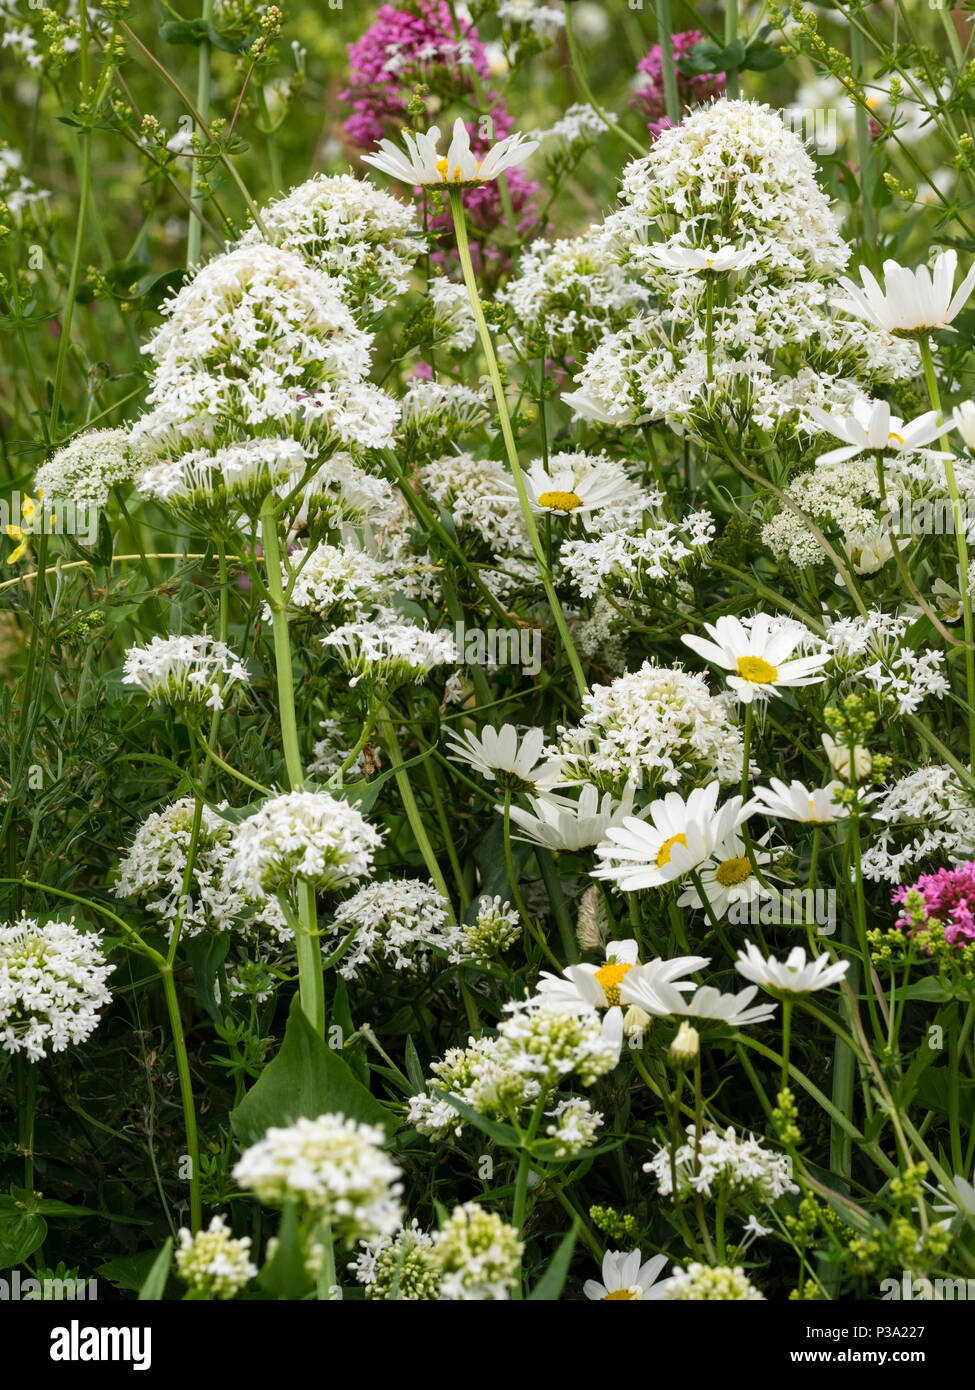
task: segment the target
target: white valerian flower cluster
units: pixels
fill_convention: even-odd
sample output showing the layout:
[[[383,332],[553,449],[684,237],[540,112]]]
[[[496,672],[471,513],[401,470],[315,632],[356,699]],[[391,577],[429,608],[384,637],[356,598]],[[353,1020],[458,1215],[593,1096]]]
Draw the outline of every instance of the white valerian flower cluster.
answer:
[[[141,687],[151,700],[188,714],[206,709],[221,710],[225,707],[227,694],[235,684],[249,681],[248,670],[226,644],[206,634],[154,638],[146,646],[130,648],[126,653],[123,670],[123,683]]]
[[[645,157],[631,162],[624,172],[620,208],[603,227],[621,265],[642,281],[659,306],[653,315],[636,315],[596,346],[583,365],[576,390],[563,397],[583,419],[617,425],[659,420],[724,444],[729,430],[737,442],[753,430],[774,433],[808,419],[808,408],[851,404],[863,391],[862,382],[904,380],[917,368],[916,348],[830,311],[830,284],[851,257],[804,145],[773,110],[750,101],[722,99],[694,111],[677,126],[662,131]]]
[[[334,1236],[350,1247],[355,1241],[393,1234],[401,1225],[401,1171],[383,1151],[384,1131],[376,1126],[361,1124],[340,1114],[323,1114],[314,1119],[303,1117],[288,1127],[271,1127],[262,1139],[244,1150],[232,1173],[240,1187],[253,1192],[261,1202],[277,1207],[292,1200],[311,1210],[332,1228]]]
[[[434,1255],[440,1276],[440,1299],[444,1301],[498,1301],[507,1299],[519,1274],[523,1245],[518,1232],[495,1213],[486,1211],[478,1202],[468,1202],[454,1209],[434,1238]]]
[[[363,1243],[363,1248],[352,1261],[351,1267],[362,1286],[367,1300],[418,1301],[437,1301],[440,1290],[440,1272],[434,1248],[434,1236],[419,1229],[415,1218],[409,1227],[404,1227],[393,1236]]]
[[[5,145],[0,148],[0,201],[15,218],[26,209],[37,210],[52,197],[50,190],[41,188],[22,172],[23,158],[20,151]],[[3,15],[5,22],[2,47],[17,50],[19,37],[26,43],[29,31],[25,29],[19,33],[9,25],[9,16]]]
[[[408,457],[425,460],[438,459],[443,470],[448,470],[454,454],[443,456],[445,450],[455,450],[458,444],[475,434],[490,416],[483,392],[459,383],[420,379],[410,382],[400,402],[400,423],[397,429],[397,440]],[[464,466],[471,455],[458,455],[456,467],[462,479]],[[505,475],[497,464],[500,477]]]
[[[300,878],[320,889],[332,889],[354,883],[371,872],[374,855],[382,840],[382,832],[369,824],[354,805],[323,792],[295,791],[272,797],[236,827],[231,865],[232,877],[249,893],[259,898],[266,893],[291,893]]]
[[[559,1102],[547,1115],[553,1122],[546,1127],[546,1135],[556,1142],[555,1157],[576,1156],[595,1142],[597,1132],[605,1120],[602,1113],[594,1110],[586,1098],[569,1098]]]
[[[529,1005],[507,1005],[510,1017],[501,1024],[496,1037],[470,1038],[466,1048],[449,1048],[441,1061],[430,1064],[436,1091],[455,1096],[487,1117],[507,1118],[513,1112],[531,1107],[542,1093],[553,1093],[573,1071],[587,1087],[616,1065],[619,1058],[619,1042],[605,1035],[595,1009],[563,1007],[559,1001],[538,1000]],[[423,1134],[435,1139],[463,1131],[465,1121],[443,1096],[422,1091],[409,1099],[407,1119]]]
[[[485,896],[480,898],[474,922],[461,923],[445,932],[449,961],[455,965],[466,960],[488,961],[504,953],[520,938],[523,929],[519,913],[506,901],[502,902],[500,895],[495,895],[493,899]]]
[[[888,612],[869,610],[866,617],[843,618],[828,624],[826,642],[833,661],[851,683],[859,683],[895,702],[899,713],[914,713],[927,696],[943,697],[951,690],[945,674],[945,654],[930,647],[919,653],[904,640],[916,614],[909,612]]]
[[[612,245],[600,227],[592,228],[576,237],[553,241],[536,240],[522,253],[515,273],[498,297],[509,306],[530,350],[557,357],[595,348],[608,333],[620,330],[646,299],[646,289],[619,264]]]
[[[396,413],[396,401],[365,380],[370,364],[371,336],[357,326],[332,277],[283,248],[259,242],[227,252],[207,264],[163,307],[167,320],[145,348],[155,366],[147,401],[151,409],[135,426],[134,438],[161,453],[172,454],[209,444],[220,445],[259,435],[287,435],[318,446],[382,447],[391,443]]]
[[[196,806],[193,798],[184,798],[145,818],[120,864],[114,890],[117,897],[142,901],[147,911],[159,916],[170,933],[181,912],[182,935],[193,936],[204,930],[229,931],[246,915],[282,940],[293,935],[275,898],[251,899],[233,878],[234,826],[218,813],[226,808],[225,802],[216,810],[205,804],[201,805],[191,884],[184,899],[184,888]]]
[[[102,507],[107,504],[113,488],[133,481],[139,476],[151,457],[147,450],[131,440],[127,431],[120,429],[91,429],[79,434],[42,464],[35,475],[34,491],[46,501],[65,500]]]
[[[310,266],[332,277],[339,292],[354,306],[357,290],[366,289],[371,309],[381,311],[386,302],[405,293],[409,286],[409,274],[424,247],[413,205],[407,205],[369,181],[349,175],[318,175],[267,205],[261,212],[262,227],[251,226],[239,241],[245,247],[269,241],[298,255]]]
[[[550,159],[557,155],[568,153],[578,155],[596,141],[609,127],[603,117],[588,103],[578,103],[569,106],[561,117],[550,128],[540,128],[529,132],[531,138],[538,142],[543,155]]]
[[[421,479],[425,490],[435,501],[452,515],[455,525],[459,530],[479,539],[496,555],[506,555],[513,549],[528,549],[528,535],[518,501],[509,489],[510,475],[499,461],[488,459],[476,459],[472,454],[444,455],[425,464],[421,470]]]
[[[684,1269],[675,1266],[672,1276],[667,1282],[667,1290],[663,1298],[674,1301],[764,1301],[764,1295],[749,1281],[742,1267],[708,1266],[694,1261]]]
[[[309,452],[299,441],[289,438],[248,438],[222,447],[203,446],[150,464],[139,476],[138,487],[143,494],[163,502],[183,516],[208,520],[216,524],[239,513],[255,516],[269,493],[276,489],[292,490],[299,485],[309,468]]]
[[[339,906],[323,939],[323,951],[329,955],[351,933],[352,946],[342,957],[337,969],[347,979],[357,979],[365,969],[385,964],[399,971],[418,971],[428,963],[431,946],[446,946],[447,903],[437,890],[417,880],[390,880],[367,884]]]
[[[250,1258],[251,1237],[234,1238],[221,1215],[216,1215],[211,1220],[207,1229],[192,1234],[185,1226],[180,1229],[175,1254],[177,1273],[193,1294],[202,1298],[231,1299],[257,1275],[257,1268]]]
[[[656,580],[675,577],[688,560],[703,558],[714,537],[716,523],[708,511],[688,514],[680,523],[658,519],[641,528],[607,530],[595,540],[570,540],[561,549],[558,562],[586,599],[604,591],[627,599],[652,596]],[[651,494],[648,500],[652,506],[654,498]]]
[[[437,666],[461,664],[454,638],[447,632],[430,630],[400,619],[399,613],[392,609],[380,609],[374,618],[346,623],[335,628],[321,641],[324,648],[335,653],[353,688],[362,681],[368,688],[382,689],[388,694],[403,685],[418,682]]]
[[[476,326],[467,291],[465,286],[444,276],[434,276],[429,280],[428,293],[433,315],[433,345],[443,350],[454,352],[464,352],[473,345],[476,335]]]
[[[697,1142],[694,1123],[687,1125],[687,1141],[672,1154],[669,1147],[663,1146],[642,1169],[656,1178],[661,1195],[673,1195],[673,1169],[676,1169],[678,1190],[707,1196],[773,1202],[783,1195],[799,1190],[792,1180],[791,1160],[788,1155],[774,1153],[753,1136],[743,1139],[730,1125],[723,1133],[713,1129],[703,1130]]]
[[[72,921],[51,920],[44,923],[26,916],[0,925],[0,1047],[9,1054],[23,1053],[31,1063],[86,1040],[98,1024],[101,1010],[112,1000],[105,982],[115,967],[106,963],[99,936],[81,931]]]
[[[355,618],[389,602],[397,580],[397,568],[388,561],[358,549],[350,544],[337,546],[323,542],[309,549],[299,547],[289,556],[288,568],[283,569],[283,583],[290,607],[328,618],[337,610],[346,611]]]
[[[946,765],[935,764],[924,766],[892,783],[869,808],[872,819],[879,824],[876,836],[863,853],[862,866],[863,874],[871,881],[900,882],[910,870],[943,857],[953,864],[975,859],[975,804],[954,770]]]
[[[608,685],[594,685],[584,698],[582,722],[573,727],[558,727],[558,741],[550,751],[562,759],[566,776],[591,781],[599,788],[620,795],[628,781],[640,786],[676,785],[685,777],[716,777],[724,783],[741,778],[743,752],[742,731],[730,720],[727,701],[711,695],[702,679],[677,667],[660,667],[647,660],[638,671],[627,673]]]

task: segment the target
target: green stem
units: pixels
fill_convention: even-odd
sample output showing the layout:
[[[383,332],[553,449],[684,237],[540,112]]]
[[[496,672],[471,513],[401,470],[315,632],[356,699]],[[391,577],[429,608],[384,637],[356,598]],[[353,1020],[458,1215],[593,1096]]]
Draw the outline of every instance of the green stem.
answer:
[[[445,909],[449,924],[455,924],[456,920],[446,882],[434,853],[415,799],[407,769],[403,766],[404,760],[389,712],[383,708],[378,715],[378,723],[382,737],[395,769],[394,776],[409,824],[413,832],[419,849],[434,885],[445,901]]]
[[[876,247],[877,233],[876,212],[873,205],[874,176],[873,147],[869,126],[869,118],[865,107],[857,101],[855,112],[855,128],[860,176],[861,209],[863,240],[865,247]],[[850,41],[851,62],[855,81],[862,86],[864,75],[865,52],[863,33],[855,26],[851,28]]]
[[[612,115],[598,104],[590,88],[581,63],[574,28],[572,9],[573,0],[565,0],[565,29],[571,67],[583,98],[611,130],[621,139],[640,157],[646,156],[647,151],[646,147],[615,121]]]
[[[190,202],[194,215],[189,218],[187,246],[187,267],[192,268],[198,264],[200,256],[204,195],[200,187],[199,160],[193,159],[192,164]],[[204,123],[197,131],[200,138],[204,138],[203,127],[209,122],[211,89],[211,44],[208,37],[198,43],[198,72],[196,105]],[[213,16],[214,0],[203,0],[202,18],[203,24],[210,25]]]
[[[200,1164],[197,1126],[188,1056],[178,998],[172,968],[168,964],[159,972],[162,980],[173,1039],[182,1104],[188,1157],[190,1161],[190,1214],[191,1230],[194,1234],[200,1229],[202,1216]]]
[[[724,39],[726,47],[737,41],[738,37],[738,0],[725,0],[725,22]],[[740,95],[740,86],[738,69],[726,72],[726,94],[729,99],[737,99]]]
[[[523,1231],[527,1201],[527,1187],[531,1156],[530,1149],[539,1129],[548,1099],[547,1091],[543,1088],[536,1102],[527,1131],[522,1142],[516,1179],[513,1206],[512,1225],[520,1236]],[[522,1297],[522,1282],[520,1278],[512,1291],[512,1298],[519,1301]]]

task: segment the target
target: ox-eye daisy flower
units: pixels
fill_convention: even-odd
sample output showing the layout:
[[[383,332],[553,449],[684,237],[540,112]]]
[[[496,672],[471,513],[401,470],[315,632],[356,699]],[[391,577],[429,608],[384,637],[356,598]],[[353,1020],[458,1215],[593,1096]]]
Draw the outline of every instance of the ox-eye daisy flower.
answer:
[[[740,796],[731,797],[719,810],[716,803],[721,787],[716,781],[703,789],[694,789],[685,800],[675,791],[650,805],[647,820],[628,816],[621,826],[608,828],[605,841],[596,847],[596,855],[607,862],[593,871],[593,877],[614,880],[623,891],[655,887],[682,877],[709,858],[715,846],[732,834],[751,812]]]
[[[801,781],[793,780],[789,785],[777,778],[770,778],[770,787],[757,787],[753,789],[753,808],[768,816],[811,824],[829,824],[848,815],[848,809],[834,798],[841,785],[838,781],[831,781],[825,788],[809,789]]]
[[[708,1022],[735,1027],[766,1021],[774,1015],[776,1005],[772,1004],[751,1005],[758,990],[755,984],[736,995],[722,993],[712,986],[701,986],[688,999],[677,985],[665,981],[650,967],[635,966],[620,984],[621,1002],[636,1005],[650,1015],[659,1017],[668,1016],[694,1019],[699,1025]]]
[[[739,248],[732,245],[695,247],[676,245],[651,245],[645,247],[645,256],[663,269],[677,273],[687,273],[720,274],[749,267],[757,262],[765,253],[765,248],[761,246]]]
[[[623,1016],[620,1004],[620,983],[637,962],[639,946],[635,940],[628,939],[612,943],[607,959],[601,965],[583,964],[567,966],[560,978],[545,970],[541,973],[537,995],[531,1002],[575,1013],[606,1010],[602,1026],[603,1037],[619,1049],[622,1045],[623,1029]]]
[[[597,466],[590,469],[573,466],[574,455],[567,453],[560,456],[565,462],[560,465],[553,459],[547,468],[538,460],[523,474],[531,511],[537,514],[553,513],[559,515],[586,517],[603,508],[638,502],[640,494],[635,484],[619,474],[603,473]],[[513,480],[507,487],[515,493]]]
[[[783,962],[771,955],[766,960],[753,943],[746,941],[744,951],[739,951],[735,967],[743,977],[773,993],[806,994],[837,984],[843,979],[849,967],[849,961],[831,963],[827,953],[806,962],[805,950],[800,946],[795,947]]]
[[[789,687],[804,686],[821,682],[825,678],[820,669],[830,657],[825,653],[791,659],[791,654],[804,638],[801,628],[780,627],[773,631],[771,616],[761,613],[755,616],[749,629],[737,618],[726,615],[718,618],[716,624],[703,624],[713,641],[692,635],[683,635],[681,640],[704,659],[731,673],[726,680],[742,702],[747,704]]]
[[[451,758],[468,763],[474,770],[491,779],[505,790],[536,793],[548,791],[564,782],[561,758],[541,758],[546,739],[545,732],[539,728],[531,728],[520,738],[515,725],[505,723],[500,730],[486,725],[479,736],[466,729],[460,736],[448,730]]]
[[[708,906],[717,918],[725,916],[733,905],[748,904],[760,898],[773,896],[770,890],[762,884],[749,857],[743,840],[735,833],[714,847],[712,855],[699,871],[700,883]],[[697,884],[687,887],[678,900],[680,906],[704,907]],[[770,853],[753,849],[753,858],[762,873],[773,859]]]
[[[894,335],[911,336],[926,336],[934,332],[948,330],[975,287],[975,265],[968,273],[953,296],[952,291],[957,265],[957,252],[950,250],[938,255],[930,272],[926,266],[913,271],[891,260],[884,262],[884,288],[866,267],[861,267],[862,288],[846,277],[840,277],[839,283],[850,299],[842,305],[882,330]]]
[[[659,1275],[666,1265],[667,1256],[660,1254],[641,1264],[641,1251],[638,1249],[627,1253],[616,1251],[606,1251],[602,1263],[602,1282],[590,1279],[584,1283],[585,1298],[595,1301],[647,1301],[665,1298],[669,1280],[657,1281]]]
[[[551,793],[541,797],[530,796],[531,812],[512,807],[510,817],[525,833],[520,838],[556,851],[578,851],[592,847],[604,839],[609,826],[619,825],[632,813],[634,790],[632,782],[628,784],[620,801],[607,792],[600,798],[598,788],[586,782],[582,787],[576,800]]]
[[[424,133],[414,134],[404,129],[402,133],[406,154],[388,139],[380,140],[379,153],[363,156],[363,161],[395,178],[412,185],[444,185],[467,186],[480,184],[496,178],[504,171],[522,164],[536,149],[538,142],[529,140],[518,131],[494,145],[481,159],[471,151],[469,132],[459,116],[454,124],[451,141],[445,156],[438,149],[441,133],[439,127],[434,126]]]
[[[818,456],[817,464],[829,464],[849,460],[866,451],[906,456],[919,450],[936,438],[946,427],[939,422],[939,412],[931,410],[908,422],[891,414],[889,403],[861,398],[853,402],[850,413],[843,414],[825,411],[813,406],[808,407],[808,414],[823,430],[844,441],[844,446]]]

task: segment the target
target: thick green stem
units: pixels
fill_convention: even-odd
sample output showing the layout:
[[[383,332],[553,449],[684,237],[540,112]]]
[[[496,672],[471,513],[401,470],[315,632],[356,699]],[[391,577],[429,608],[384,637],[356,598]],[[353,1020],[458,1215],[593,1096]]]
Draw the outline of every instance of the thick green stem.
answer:
[[[725,25],[724,38],[726,47],[738,40],[738,0],[725,0]],[[739,71],[735,69],[726,73],[726,94],[729,99],[737,99],[740,95]]]
[[[867,109],[858,101],[855,110],[855,128],[860,177],[861,210],[863,242],[865,247],[875,248],[877,236],[877,222],[873,199],[875,181],[873,148]],[[862,85],[864,74],[864,40],[862,32],[855,26],[851,28],[850,40],[853,75],[857,83]]]
[[[187,1151],[190,1164],[190,1218],[191,1230],[194,1234],[200,1229],[202,1214],[199,1147],[196,1118],[188,1056],[178,998],[172,968],[168,965],[159,971],[162,981],[173,1040],[183,1112]]]

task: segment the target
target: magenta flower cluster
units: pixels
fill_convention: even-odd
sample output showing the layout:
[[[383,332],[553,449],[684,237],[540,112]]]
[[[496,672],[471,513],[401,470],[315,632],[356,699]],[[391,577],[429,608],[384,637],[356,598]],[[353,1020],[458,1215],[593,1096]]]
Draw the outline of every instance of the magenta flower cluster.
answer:
[[[975,943],[975,861],[968,861],[951,869],[942,868],[933,873],[922,875],[913,885],[902,886],[895,891],[892,900],[895,904],[905,904],[910,894],[915,894],[920,898],[925,921],[938,920],[944,927],[945,941],[950,945]],[[917,922],[916,899],[902,912],[896,925],[906,930],[912,929]]]
[[[658,43],[638,64],[638,72],[645,75],[648,80],[637,88],[631,104],[641,108],[647,119],[648,130],[655,137],[674,123],[667,118],[663,75],[662,51]],[[726,82],[723,74],[705,74],[688,77],[677,71],[678,96],[683,110],[724,93]],[[699,31],[689,30],[672,34],[673,51],[675,63],[704,37]]]

